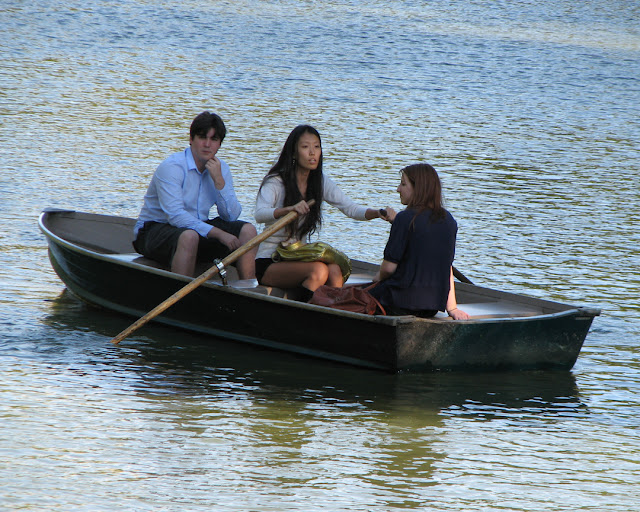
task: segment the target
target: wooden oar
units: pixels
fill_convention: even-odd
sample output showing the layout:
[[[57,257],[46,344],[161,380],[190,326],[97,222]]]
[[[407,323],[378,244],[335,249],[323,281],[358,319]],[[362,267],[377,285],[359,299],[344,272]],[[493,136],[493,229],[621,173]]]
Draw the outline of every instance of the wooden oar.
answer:
[[[465,276],[454,266],[452,266],[453,275],[460,281],[465,283],[472,284],[474,284]]]
[[[218,267],[214,265],[199,276],[186,285],[135,322],[111,340],[112,343],[117,344],[146,323],[160,314],[220,271]],[[228,266],[257,245],[274,234],[297,218],[297,212],[292,211],[277,221],[270,227],[224,258],[220,264],[224,267]],[[307,201],[310,206],[314,204],[316,200]]]

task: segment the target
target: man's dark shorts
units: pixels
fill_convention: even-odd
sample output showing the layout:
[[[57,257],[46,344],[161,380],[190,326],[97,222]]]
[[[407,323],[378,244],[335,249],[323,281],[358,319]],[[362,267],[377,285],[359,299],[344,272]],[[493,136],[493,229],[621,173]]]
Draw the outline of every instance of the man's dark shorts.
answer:
[[[135,250],[146,257],[170,266],[177,247],[179,236],[188,228],[178,228],[169,224],[148,221],[139,231],[137,237],[133,244]],[[217,240],[207,238],[200,236],[200,240],[197,257],[197,261],[206,261],[211,262],[217,258],[224,258],[231,252],[226,246]],[[241,229],[248,222],[242,221],[226,221],[218,217],[205,222],[212,226],[239,237]]]

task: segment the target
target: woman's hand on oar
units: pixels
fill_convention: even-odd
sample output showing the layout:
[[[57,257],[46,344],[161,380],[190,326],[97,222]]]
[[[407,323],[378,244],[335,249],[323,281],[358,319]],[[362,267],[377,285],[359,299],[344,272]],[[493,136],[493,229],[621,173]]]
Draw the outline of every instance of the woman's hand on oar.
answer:
[[[132,333],[167,309],[196,288],[216,274],[220,272],[220,268],[216,264],[175,293],[127,328],[110,341],[117,344]],[[296,210],[291,212],[279,219],[271,226],[223,259],[220,266],[224,268],[234,262],[243,255],[254,247],[262,242],[290,223],[298,217]],[[315,200],[311,200],[307,203],[311,205],[315,203]]]

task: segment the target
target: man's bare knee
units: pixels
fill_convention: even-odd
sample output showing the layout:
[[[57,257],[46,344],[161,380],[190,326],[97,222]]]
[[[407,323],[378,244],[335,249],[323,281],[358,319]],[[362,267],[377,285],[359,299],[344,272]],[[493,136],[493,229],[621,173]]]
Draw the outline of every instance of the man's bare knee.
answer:
[[[199,235],[195,230],[188,229],[181,233],[178,239],[178,245],[177,249],[187,250],[192,249],[197,249],[199,242]]]
[[[193,230],[186,230],[181,233],[179,237],[176,249],[171,265],[171,270],[174,272],[185,275],[193,276],[195,268],[195,264],[199,241],[199,236],[197,232]]]
[[[257,236],[257,230],[252,224],[248,223],[242,227],[238,238],[241,242],[245,242]]]

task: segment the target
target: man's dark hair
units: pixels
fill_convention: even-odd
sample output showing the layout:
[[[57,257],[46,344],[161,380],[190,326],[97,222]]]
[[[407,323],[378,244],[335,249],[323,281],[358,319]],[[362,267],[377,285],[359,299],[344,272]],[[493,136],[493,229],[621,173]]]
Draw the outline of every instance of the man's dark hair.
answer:
[[[190,137],[193,138],[198,136],[203,138],[207,136],[208,131],[212,128],[215,130],[216,137],[220,139],[220,143],[224,140],[226,133],[226,128],[221,118],[217,115],[208,111],[204,111],[195,117],[190,128]]]

